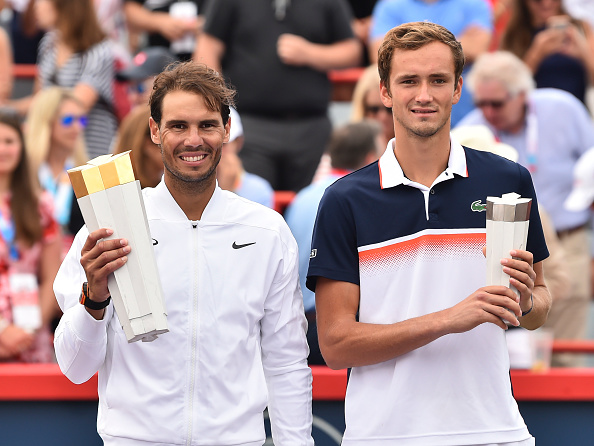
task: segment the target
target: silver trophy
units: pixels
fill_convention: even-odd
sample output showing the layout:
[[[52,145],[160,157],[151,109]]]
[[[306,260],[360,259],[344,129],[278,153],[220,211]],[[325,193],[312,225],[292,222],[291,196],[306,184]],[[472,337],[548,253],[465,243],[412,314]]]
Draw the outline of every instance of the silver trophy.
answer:
[[[487,285],[499,285],[510,287],[520,297],[519,291],[510,284],[510,276],[504,272],[501,263],[501,259],[510,257],[510,251],[515,249],[526,250],[530,211],[532,202],[531,198],[522,198],[516,193],[508,193],[498,197],[487,197],[486,222],[486,236],[487,246],[486,250],[487,272]]]

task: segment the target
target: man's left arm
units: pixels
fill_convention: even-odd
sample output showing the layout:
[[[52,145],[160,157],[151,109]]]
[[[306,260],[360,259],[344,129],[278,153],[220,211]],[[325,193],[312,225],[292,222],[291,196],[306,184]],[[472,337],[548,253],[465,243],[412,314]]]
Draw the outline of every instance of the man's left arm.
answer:
[[[311,42],[300,36],[292,34],[282,34],[277,41],[277,52],[282,62],[288,65],[301,66],[308,66],[319,71],[325,72],[332,69],[336,69],[352,67],[358,65],[362,56],[362,50],[360,44],[354,37],[330,44],[320,44]]]
[[[511,258],[502,259],[503,271],[510,275],[510,284],[514,286],[520,293],[520,306],[523,315],[519,319],[521,326],[529,330],[533,330],[543,325],[546,319],[552,303],[552,299],[544,280],[542,261],[533,265],[533,257],[531,252],[520,250],[513,250],[510,252]]]
[[[312,378],[311,371],[307,364],[308,348],[306,337],[307,324],[303,309],[302,297],[298,281],[298,265],[296,244],[287,226],[283,231],[281,239],[283,258],[279,260],[278,269],[265,301],[265,314],[261,322],[261,337],[262,359],[269,394],[268,405],[273,438],[276,444],[313,446],[314,442],[311,436],[312,420]]]

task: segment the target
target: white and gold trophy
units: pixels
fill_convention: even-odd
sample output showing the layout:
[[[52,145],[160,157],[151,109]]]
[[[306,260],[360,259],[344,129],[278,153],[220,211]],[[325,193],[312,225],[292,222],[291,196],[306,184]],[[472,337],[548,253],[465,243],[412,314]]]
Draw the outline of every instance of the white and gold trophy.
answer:
[[[127,255],[128,261],[108,277],[108,286],[116,312],[129,343],[141,340],[146,342],[155,340],[158,335],[168,331],[166,312],[145,209],[139,183],[134,176],[129,151],[121,154],[100,156],[90,161],[85,165],[68,170],[69,177],[88,230],[92,232],[101,228],[110,228],[115,232],[107,239],[126,238],[132,251]]]
[[[510,251],[515,249],[526,250],[531,204],[531,198],[522,198],[516,193],[508,193],[498,197],[487,197],[486,219],[486,237],[487,285],[499,285],[510,287],[519,296],[519,291],[514,287],[510,285],[510,276],[504,272],[501,263],[501,259],[510,257]]]

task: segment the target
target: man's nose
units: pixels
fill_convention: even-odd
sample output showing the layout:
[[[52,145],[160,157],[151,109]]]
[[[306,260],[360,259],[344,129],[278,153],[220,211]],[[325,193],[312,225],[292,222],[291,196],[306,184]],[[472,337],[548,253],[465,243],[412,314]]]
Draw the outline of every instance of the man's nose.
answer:
[[[203,144],[203,140],[200,133],[199,129],[196,127],[190,127],[186,136],[184,143],[186,146],[195,147],[201,146]]]

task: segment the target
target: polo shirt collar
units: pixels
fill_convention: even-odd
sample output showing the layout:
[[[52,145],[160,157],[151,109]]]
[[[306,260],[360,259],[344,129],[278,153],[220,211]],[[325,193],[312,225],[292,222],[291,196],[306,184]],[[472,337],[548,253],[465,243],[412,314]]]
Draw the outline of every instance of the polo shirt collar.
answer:
[[[385,152],[380,158],[378,163],[380,178],[380,186],[382,189],[394,187],[400,185],[409,185],[414,182],[406,178],[401,167],[398,162],[393,149],[394,138],[389,141]],[[446,174],[445,179],[453,178],[454,174],[463,177],[468,177],[467,166],[465,152],[461,145],[451,138],[450,146],[451,146],[447,169],[443,172]]]

